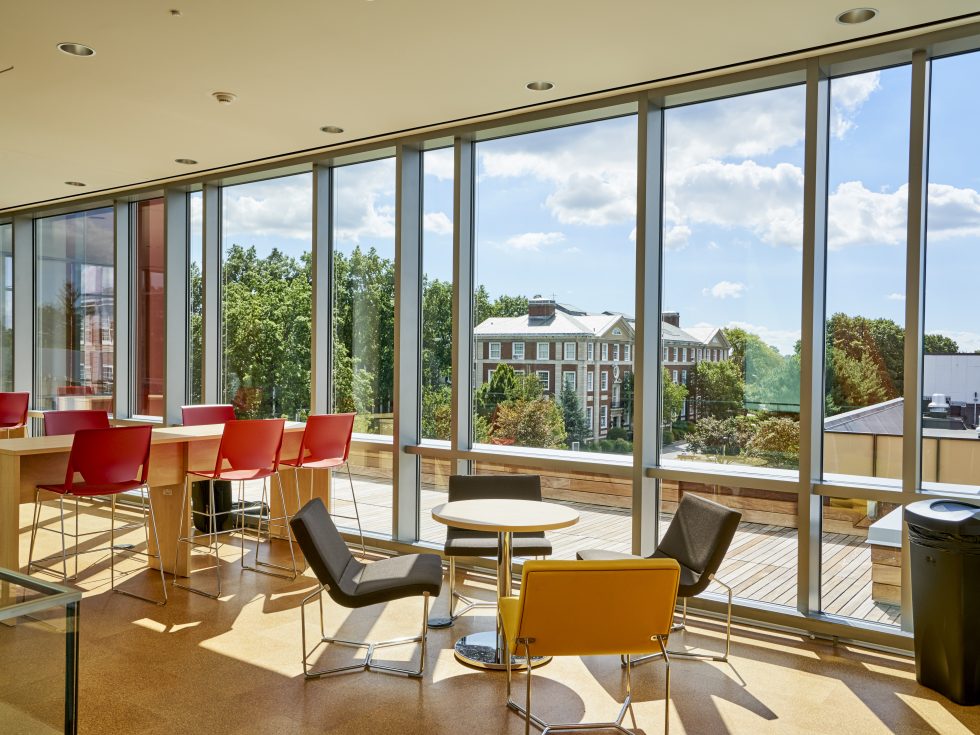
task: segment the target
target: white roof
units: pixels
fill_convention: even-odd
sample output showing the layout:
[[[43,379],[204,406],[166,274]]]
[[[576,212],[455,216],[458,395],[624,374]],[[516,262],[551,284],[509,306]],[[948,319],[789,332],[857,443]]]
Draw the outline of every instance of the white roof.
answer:
[[[474,328],[474,335],[479,336],[494,336],[589,337],[598,337],[604,335],[620,322],[624,328],[624,336],[632,336],[633,329],[621,315],[588,314],[584,315],[572,315],[560,310],[556,310],[554,316],[546,318],[534,317],[525,314],[517,317],[498,317],[485,320]]]
[[[685,332],[693,337],[697,341],[706,345],[714,341],[717,334],[721,336],[719,342],[725,346],[728,346],[727,340],[724,338],[724,334],[720,328],[709,326],[693,326],[684,328]]]

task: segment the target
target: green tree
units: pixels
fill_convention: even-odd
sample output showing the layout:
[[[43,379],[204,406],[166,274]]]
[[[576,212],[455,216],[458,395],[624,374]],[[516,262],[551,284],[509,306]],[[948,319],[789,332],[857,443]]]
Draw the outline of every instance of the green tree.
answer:
[[[955,354],[959,352],[959,346],[953,339],[941,334],[926,334],[924,337],[924,352],[928,354]]]
[[[732,362],[738,367],[744,382],[744,400],[747,407],[764,410],[798,410],[800,390],[800,368],[798,355],[784,356],[774,347],[765,343],[760,337],[740,328],[729,328],[722,331],[732,346]]]
[[[565,448],[567,439],[561,410],[555,402],[546,398],[533,400],[511,400],[500,404],[497,411],[491,440],[496,443],[539,448]]]
[[[573,443],[584,444],[591,435],[591,431],[577,393],[569,384],[565,383],[562,387],[559,399],[568,445],[570,448]]]
[[[429,439],[449,440],[451,433],[452,402],[450,385],[436,388],[426,385],[422,385],[422,412],[421,421],[422,437]]]
[[[745,388],[740,370],[734,362],[730,361],[713,362],[703,361],[696,366],[691,380],[696,409],[696,414],[699,418],[708,416],[719,418],[734,415],[743,409],[745,398]]]
[[[634,383],[634,372],[626,369],[623,374],[621,385],[621,397],[623,405],[624,417],[631,420],[633,412],[635,390]]]
[[[764,460],[768,466],[791,468],[798,467],[799,461],[800,427],[798,421],[785,417],[771,417],[760,421],[755,428],[754,432],[745,445],[747,454]]]
[[[684,402],[688,395],[687,387],[681,384],[672,382],[668,369],[663,368],[662,373],[662,392],[663,418],[665,426],[671,426],[678,418],[683,410]]]

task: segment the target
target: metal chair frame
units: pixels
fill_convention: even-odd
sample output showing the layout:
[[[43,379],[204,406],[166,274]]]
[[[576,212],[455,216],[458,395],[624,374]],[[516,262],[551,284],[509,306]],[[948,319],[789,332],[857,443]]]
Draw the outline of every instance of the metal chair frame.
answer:
[[[295,579],[299,573],[294,552],[292,532],[288,524],[283,486],[280,474],[276,472],[272,474],[277,480],[284,515],[266,518],[264,511],[268,497],[268,477],[263,479],[263,486],[255,538],[255,566],[248,566],[245,561],[245,503],[244,492],[245,480],[240,480],[237,507],[227,511],[215,511],[214,478],[205,478],[209,486],[209,502],[208,511],[196,511],[191,506],[188,536],[183,535],[184,522],[186,514],[182,513],[178,529],[177,548],[174,565],[176,571],[180,544],[188,544],[190,554],[197,547],[206,547],[215,559],[216,592],[212,593],[197,587],[179,582],[175,573],[172,584],[176,587],[217,600],[221,595],[221,566],[219,536],[240,531],[241,551],[240,568],[286,579]],[[271,525],[273,521],[283,521],[286,528],[291,560],[290,566],[261,561],[259,557],[263,520],[267,521],[270,527],[267,535],[272,542]],[[217,531],[217,517],[229,515],[238,516],[239,526]],[[192,521],[194,515],[202,515],[208,518],[208,532],[198,532]],[[186,475],[180,508],[186,507],[188,491],[192,475]],[[200,536],[208,537],[207,545],[197,540]],[[268,569],[279,569],[292,574],[279,574]],[[192,572],[188,568],[188,579]],[[299,496],[297,485],[297,501]]]
[[[348,460],[342,464],[346,470],[348,476],[351,493],[351,502],[354,508],[354,516],[338,514],[331,510],[330,515],[334,518],[341,518],[356,521],[360,540],[362,555],[366,555],[366,550],[365,539],[361,523],[351,471]],[[317,470],[316,468],[304,467],[293,465],[294,470],[298,507],[300,499],[299,490],[299,469],[307,469],[310,473],[310,485],[309,500],[313,500],[314,490],[314,474]],[[337,470],[340,466],[332,468],[327,468],[321,471],[331,472],[331,470]],[[331,492],[332,498],[337,497]]]
[[[626,696],[616,719],[610,722],[582,723],[547,723],[531,712],[533,667],[526,667],[526,701],[523,707],[512,699],[512,656],[506,656],[507,692],[507,706],[522,716],[525,721],[525,735],[529,735],[532,724],[541,731],[541,735],[547,735],[552,732],[565,732],[589,730],[614,730],[625,735],[633,734],[622,725],[628,711],[635,731],[638,727],[632,705],[632,685],[631,678],[632,664],[631,655],[624,656],[626,672]],[[654,636],[662,651],[650,655],[664,658],[666,668],[665,689],[665,734],[669,733],[670,707],[670,653],[666,647],[666,642],[663,636]],[[529,661],[531,656],[530,645],[536,641],[532,638],[519,638],[516,642],[523,646],[524,659]]]
[[[115,539],[116,532],[115,513],[118,493],[109,496],[110,512],[110,546],[81,551],[77,549],[78,538],[93,535],[100,535],[105,531],[94,531],[82,533],[78,531],[79,499],[94,500],[105,496],[78,496],[65,493],[57,493],[39,488],[35,488],[35,504],[27,570],[29,575],[36,567],[39,571],[57,576],[57,571],[45,564],[60,558],[62,567],[61,578],[66,582],[77,579],[79,554],[109,551],[110,555],[110,583],[112,591],[162,606],[167,603],[168,597],[151,492],[146,484],[139,487],[146,543],[149,548],[149,534],[151,526],[157,549],[156,554],[116,546]],[[163,600],[146,597],[115,587],[115,559],[117,551],[158,559],[163,593]],[[40,513],[43,502],[40,495],[42,491],[56,496],[59,502],[59,511],[61,546],[61,554],[34,560],[33,555],[38,531],[43,530],[59,533],[59,531],[40,524]],[[64,501],[66,496],[75,500],[75,535],[65,531]],[[68,556],[65,540],[66,535],[75,539],[74,557],[74,574],[69,578],[67,571],[67,560]],[[122,525],[121,530],[136,527],[135,523]],[[122,575],[128,576],[136,571]]]
[[[727,663],[730,657],[733,596],[733,591],[731,587],[717,578],[712,574],[709,579],[723,587],[727,592],[726,636],[725,651],[723,655],[707,653],[696,653],[671,650],[666,652],[672,657],[690,660],[704,660]],[[628,664],[626,657],[622,657],[622,665],[627,668],[638,665],[662,656],[661,652],[634,658]],[[687,618],[687,597],[683,597],[682,602],[682,622],[672,626],[672,632],[686,630]]]
[[[420,635],[404,637],[377,642],[353,641],[327,636],[325,632],[322,595],[327,587],[321,583],[313,592],[302,600],[300,608],[301,612],[303,663],[304,675],[306,679],[315,679],[340,674],[358,672],[375,671],[398,674],[413,678],[421,678],[425,668],[428,629],[429,593],[423,593],[423,603],[422,626]],[[345,666],[312,670],[310,666],[310,659],[322,644],[332,644],[355,648],[367,648],[367,654],[361,662]],[[418,669],[411,669],[375,663],[374,658],[377,649],[411,643],[419,643],[421,649]],[[316,597],[319,607],[320,639],[311,649],[307,649],[306,605]]]

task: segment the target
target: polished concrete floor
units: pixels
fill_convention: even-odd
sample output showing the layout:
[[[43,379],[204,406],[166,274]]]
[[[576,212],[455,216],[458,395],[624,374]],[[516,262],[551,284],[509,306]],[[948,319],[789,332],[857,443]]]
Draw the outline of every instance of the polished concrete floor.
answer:
[[[219,602],[174,589],[165,608],[109,592],[107,558],[99,551],[84,557],[78,584],[85,592],[81,620],[80,734],[249,733],[523,733],[523,721],[504,707],[505,675],[472,670],[455,661],[451,645],[461,634],[493,627],[492,613],[484,608],[469,613],[451,629],[430,631],[428,668],[422,681],[377,673],[361,673],[305,682],[300,661],[300,600],[316,586],[309,572],[292,581],[240,570],[237,541],[225,548],[224,595]],[[736,628],[731,664],[677,661],[672,665],[671,733],[830,733],[834,735],[890,733],[961,735],[980,732],[980,708],[961,708],[916,684],[910,658],[742,626]],[[0,630],[0,733],[34,733],[57,721],[64,686],[56,663],[64,648],[53,624],[25,623]],[[535,672],[535,710],[551,721],[609,720],[620,709],[626,679],[616,657],[558,658]],[[351,612],[326,603],[327,632],[350,638],[380,639],[415,634],[421,619],[421,601],[409,600]],[[634,671],[634,707],[638,733],[663,733],[664,668],[658,661]],[[689,632],[672,638],[672,646],[721,647],[724,633],[715,621],[692,618]],[[472,595],[492,599],[492,580],[464,574],[460,580]],[[156,593],[159,579],[141,571],[123,583]],[[319,663],[336,665],[352,660],[354,650],[326,650]],[[405,660],[418,654],[412,646],[385,650],[390,660]],[[25,556],[30,511],[22,513],[22,544]],[[445,586],[434,612],[446,610]],[[54,534],[44,540],[45,552],[55,550]]]

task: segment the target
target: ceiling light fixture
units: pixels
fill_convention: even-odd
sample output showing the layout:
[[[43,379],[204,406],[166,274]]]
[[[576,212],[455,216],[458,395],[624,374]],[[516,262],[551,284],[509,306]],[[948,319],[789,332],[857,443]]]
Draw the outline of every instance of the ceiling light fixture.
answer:
[[[213,92],[212,96],[219,104],[228,105],[232,103],[238,98],[236,94],[228,92],[222,92]]]
[[[340,134],[344,132],[344,129],[338,126],[328,125],[320,128],[321,132],[332,134]]]
[[[182,15],[182,12],[178,9],[169,9],[169,14],[174,17],[178,17]]]
[[[178,158],[174,160],[176,163],[186,165],[197,165],[198,161],[193,159],[185,158]]]
[[[876,9],[864,7],[862,8],[856,8],[845,11],[839,14],[836,18],[837,23],[847,25],[852,25],[864,23],[873,19],[879,13]]]
[[[66,54],[81,57],[87,57],[95,55],[95,51],[90,47],[83,44],[72,42],[62,42],[57,44],[57,49]]]
[[[83,183],[76,181],[65,181],[64,183],[67,185],[75,187],[84,187],[87,185]]]
[[[526,84],[526,89],[533,91],[547,91],[553,89],[555,85],[553,83],[546,81],[533,81]]]

